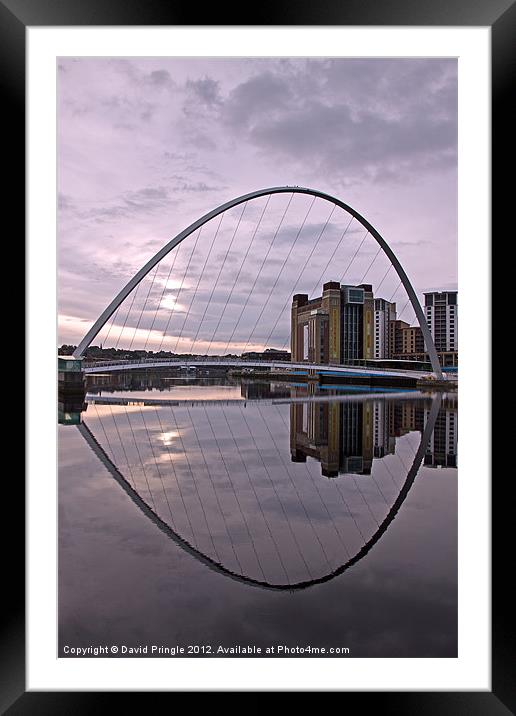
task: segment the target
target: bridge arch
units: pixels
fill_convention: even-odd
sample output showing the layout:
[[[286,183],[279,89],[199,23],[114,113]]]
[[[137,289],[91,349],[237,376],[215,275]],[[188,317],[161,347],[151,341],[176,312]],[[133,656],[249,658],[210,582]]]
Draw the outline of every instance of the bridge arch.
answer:
[[[405,289],[419,323],[434,374],[439,378],[443,377],[435,346],[422,309],[414,289],[401,264],[392,250],[377,230],[357,211],[339,199],[319,190],[296,186],[281,186],[258,190],[235,198],[215,208],[191,224],[172,239],[149,260],[122,289],[101,314],[76,348],[73,355],[77,358],[83,356],[87,348],[121,304],[133,290],[162,259],[183,241],[209,221],[222,213],[243,203],[262,197],[275,194],[287,193],[308,195],[325,200],[344,210],[358,221],[376,241],[393,266]]]

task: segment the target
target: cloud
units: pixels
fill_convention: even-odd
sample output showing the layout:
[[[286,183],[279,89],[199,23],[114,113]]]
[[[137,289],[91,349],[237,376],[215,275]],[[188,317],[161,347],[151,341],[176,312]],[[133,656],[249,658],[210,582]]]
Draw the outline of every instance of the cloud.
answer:
[[[456,285],[456,240],[457,60],[387,59],[161,58],[59,58],[59,193],[60,309],[64,315],[93,320],[140,267],[175,234],[218,205],[256,188],[286,184],[311,186],[342,198],[367,218],[395,249],[420,295],[423,287]],[[304,272],[302,268],[329,214],[328,204],[317,201],[278,280],[270,306],[279,311],[293,285],[297,292],[318,291],[317,280],[340,279],[363,236],[354,224],[328,266],[328,261],[348,221],[334,214]],[[226,213],[199,287],[184,333],[193,336],[221,266],[226,261],[207,314],[214,328],[260,218],[266,199],[249,202],[227,260],[226,253],[242,207]],[[239,332],[251,327],[281,268],[309,205],[299,197],[295,197],[247,306]],[[225,336],[254,282],[289,197],[272,196],[220,327]],[[191,263],[178,308],[188,308],[219,220],[206,225]],[[348,272],[347,279],[360,279],[371,261],[366,242]],[[188,241],[180,247],[170,280],[180,280],[194,244]],[[380,281],[386,270],[379,258],[366,278]],[[388,299],[397,284],[391,271],[381,289]],[[152,294],[142,320],[145,326],[160,296]],[[134,306],[140,312],[149,283],[144,284]],[[173,256],[161,265],[158,274],[164,281]],[[169,301],[178,300],[177,291],[171,290]],[[62,323],[64,338],[69,322]],[[178,311],[176,322],[185,316]]]
[[[176,85],[168,69],[162,68],[152,69],[148,71],[137,66],[137,64],[126,59],[117,59],[108,60],[108,66],[118,73],[124,75],[131,85],[141,88],[164,89],[173,89]]]
[[[166,87],[168,88],[174,86],[170,73],[166,70],[161,69],[151,71],[148,75],[144,75],[143,81],[148,84],[154,87]]]
[[[266,71],[256,75],[233,89],[223,107],[223,120],[246,141],[250,142],[273,161],[284,159],[300,164],[309,162],[314,173],[327,172],[343,176],[350,174],[358,178],[391,178],[424,168],[436,169],[456,163],[457,126],[456,121],[456,78],[447,63],[406,65],[403,72],[394,62],[351,61],[347,66],[335,61],[315,62],[306,65],[309,76],[318,72],[307,93],[307,74],[299,69],[283,75]]]
[[[188,80],[186,83],[186,89],[195,100],[200,104],[210,108],[222,104],[222,100],[220,92],[220,83],[217,81],[209,77],[205,77],[198,80]]]
[[[234,88],[224,103],[223,112],[223,119],[235,129],[248,129],[254,126],[265,117],[270,117],[283,109],[287,111],[291,105],[289,101],[292,97],[291,87],[286,79],[270,71],[266,71],[257,74]]]
[[[85,220],[92,220],[98,223],[108,221],[117,220],[137,215],[143,215],[156,212],[168,208],[176,201],[170,197],[169,190],[161,185],[156,187],[146,187],[138,190],[126,192],[113,203],[82,209],[68,197],[63,194],[59,194],[58,207],[60,211],[73,213],[77,218]]]

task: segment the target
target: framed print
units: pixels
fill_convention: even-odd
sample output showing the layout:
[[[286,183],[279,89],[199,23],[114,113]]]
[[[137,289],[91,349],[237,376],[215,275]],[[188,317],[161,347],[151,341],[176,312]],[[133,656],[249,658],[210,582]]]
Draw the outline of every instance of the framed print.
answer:
[[[190,13],[157,4],[4,2],[0,5],[7,132],[14,151],[10,189],[14,206],[27,202],[27,487],[10,480],[11,505],[26,504],[26,533],[11,542],[27,548],[26,581],[21,553],[12,558],[12,604],[4,630],[3,708],[9,713],[92,711],[114,692],[225,691],[338,691],[402,713],[509,713],[515,700],[500,565],[506,550],[506,504],[491,478],[491,226],[505,219],[507,186],[499,180],[512,140],[506,107],[514,61],[514,5],[509,2],[465,8],[454,2],[445,11],[398,2],[387,6],[267,8],[267,17],[206,17],[192,25]],[[491,165],[497,190],[490,199]]]

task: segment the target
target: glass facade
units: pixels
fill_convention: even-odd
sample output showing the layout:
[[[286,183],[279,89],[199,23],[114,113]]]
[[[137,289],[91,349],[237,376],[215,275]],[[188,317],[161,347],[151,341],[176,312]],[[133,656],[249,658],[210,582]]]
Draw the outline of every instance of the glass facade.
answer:
[[[351,360],[363,357],[363,304],[357,304],[349,303],[341,307],[341,360],[344,364]]]

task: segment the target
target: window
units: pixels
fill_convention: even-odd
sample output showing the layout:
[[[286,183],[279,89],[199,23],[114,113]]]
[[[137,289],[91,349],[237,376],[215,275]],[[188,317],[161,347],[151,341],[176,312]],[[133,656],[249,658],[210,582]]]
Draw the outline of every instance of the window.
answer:
[[[358,289],[349,289],[348,292],[348,302],[353,303],[363,303],[364,299],[364,294],[362,290]]]
[[[308,323],[307,323],[303,325],[303,360],[307,360],[308,359],[309,337],[309,327]]]

